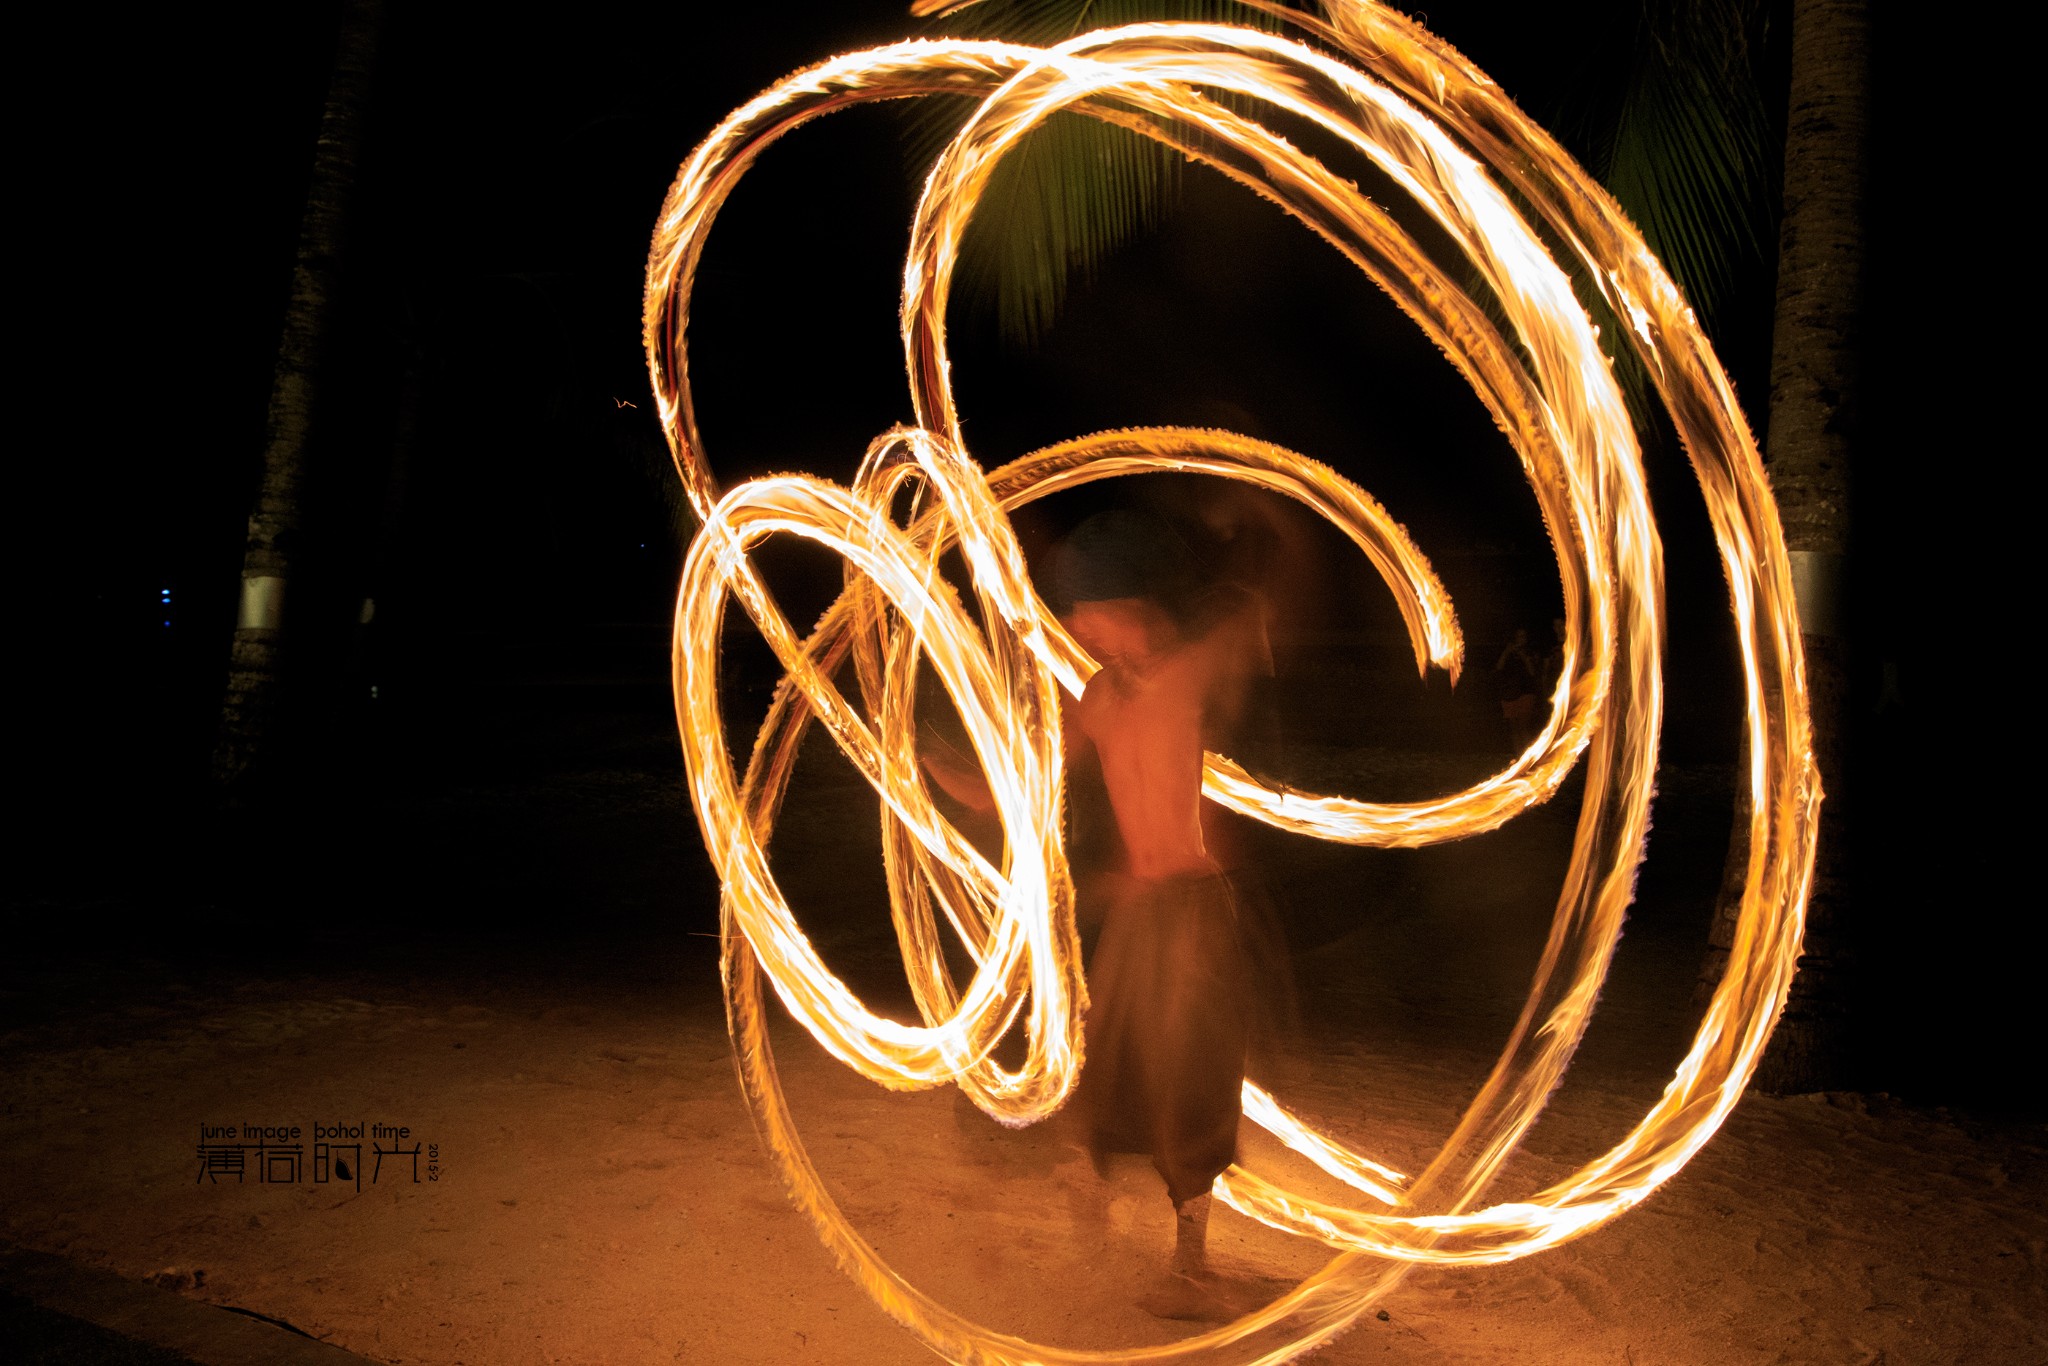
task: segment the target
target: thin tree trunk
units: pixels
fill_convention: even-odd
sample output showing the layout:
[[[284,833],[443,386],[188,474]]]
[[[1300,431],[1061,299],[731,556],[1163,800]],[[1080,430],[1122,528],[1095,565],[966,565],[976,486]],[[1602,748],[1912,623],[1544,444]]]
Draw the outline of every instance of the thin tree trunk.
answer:
[[[1846,1029],[1855,974],[1849,938],[1851,779],[1847,766],[1849,632],[1846,565],[1851,552],[1850,479],[1858,432],[1870,66],[1869,19],[1865,0],[1793,0],[1790,90],[1766,456],[1793,563],[1819,767],[1827,792],[1804,950],[1790,998],[1756,1078],[1759,1088],[1784,1093],[1846,1086],[1854,1079]],[[1702,994],[1716,984],[1726,966],[1747,857],[1747,810],[1739,808],[1709,952],[1701,974]]]
[[[240,598],[214,766],[216,780],[238,791],[272,776],[292,694],[290,678],[306,549],[303,497],[312,446],[327,421],[336,307],[348,245],[383,0],[349,0],[343,11],[331,81],[324,107],[270,399],[260,487],[250,515]]]

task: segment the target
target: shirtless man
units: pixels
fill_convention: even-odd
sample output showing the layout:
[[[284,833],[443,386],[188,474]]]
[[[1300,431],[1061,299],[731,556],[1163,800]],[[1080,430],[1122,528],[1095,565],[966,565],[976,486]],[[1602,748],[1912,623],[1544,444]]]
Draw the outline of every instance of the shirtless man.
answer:
[[[1086,1023],[1087,1060],[1077,1098],[1095,1155],[1126,1151],[1150,1155],[1176,1207],[1176,1248],[1165,1283],[1140,1301],[1166,1317],[1215,1317],[1231,1310],[1212,1285],[1204,1255],[1211,1184],[1234,1159],[1254,990],[1240,895],[1213,857],[1203,829],[1202,754],[1209,738],[1236,718],[1255,674],[1271,668],[1262,607],[1255,595],[1227,586],[1192,595],[1192,557],[1164,523],[1132,513],[1105,513],[1083,524],[1061,549],[1057,575],[1072,635],[1103,665],[1065,715],[1070,761],[1096,757],[1123,848],[1124,874],[1102,916],[1102,933],[1088,968],[1092,1003]],[[943,788],[972,806],[989,801],[979,774],[939,750],[926,763]]]

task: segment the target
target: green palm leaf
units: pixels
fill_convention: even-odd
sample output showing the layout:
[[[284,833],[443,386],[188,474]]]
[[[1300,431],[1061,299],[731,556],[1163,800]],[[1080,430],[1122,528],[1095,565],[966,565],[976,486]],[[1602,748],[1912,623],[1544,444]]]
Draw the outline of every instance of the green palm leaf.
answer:
[[[957,292],[968,306],[992,315],[1002,336],[1028,347],[1052,325],[1073,282],[1087,279],[1110,255],[1160,221],[1176,201],[1184,162],[1179,154],[1149,139],[1086,116],[1062,113],[1051,118],[999,165],[977,208],[978,230],[968,233],[959,268]],[[941,32],[1048,46],[1088,30],[1161,19],[1222,21],[1272,29],[1278,24],[1269,16],[1226,0],[921,0],[912,14],[937,15]],[[911,146],[916,165],[926,167],[955,133],[968,108],[962,100],[926,100],[912,109]]]
[[[1623,93],[1605,130],[1594,130],[1595,172],[1637,224],[1709,327],[1722,315],[1745,266],[1768,259],[1776,214],[1776,161],[1772,125],[1755,62],[1767,9],[1759,0],[1649,0],[1643,6]]]
[[[1769,0],[1625,0],[1586,17],[1588,30],[1623,40],[1601,44],[1570,104],[1554,115],[1643,233],[1712,331],[1748,266],[1767,260],[1775,214],[1776,154],[1757,63]],[[1184,164],[1178,154],[1135,134],[1077,114],[1053,117],[997,168],[964,249],[958,288],[968,305],[992,313],[1002,335],[1027,346],[1041,336],[1057,316],[1069,287],[1171,211]],[[912,13],[939,15],[939,28],[952,34],[1050,45],[1085,30],[1151,19],[1210,19],[1276,29],[1275,16],[1222,0],[922,0]],[[912,144],[919,166],[928,164],[957,128],[965,109],[960,101],[925,101],[913,113]],[[1641,405],[1645,380],[1624,347],[1617,358],[1632,404]],[[1613,321],[1590,288],[1584,291],[1606,335],[1615,335]]]

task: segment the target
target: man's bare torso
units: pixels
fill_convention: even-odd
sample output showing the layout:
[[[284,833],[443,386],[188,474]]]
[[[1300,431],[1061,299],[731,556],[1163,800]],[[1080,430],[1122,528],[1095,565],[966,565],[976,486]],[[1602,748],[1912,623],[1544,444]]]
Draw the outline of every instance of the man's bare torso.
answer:
[[[1235,709],[1248,668],[1263,660],[1263,640],[1255,605],[1214,622],[1208,630],[1146,655],[1114,658],[1090,680],[1072,718],[1094,747],[1133,876],[1154,879],[1216,871],[1203,835],[1200,803],[1205,737],[1216,711]]]

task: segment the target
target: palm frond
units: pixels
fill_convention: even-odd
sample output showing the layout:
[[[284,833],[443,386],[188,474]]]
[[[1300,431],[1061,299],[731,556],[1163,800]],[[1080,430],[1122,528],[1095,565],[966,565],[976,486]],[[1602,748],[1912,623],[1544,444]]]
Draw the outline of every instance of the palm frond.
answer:
[[[1621,82],[1582,80],[1577,102],[1557,115],[1598,176],[1642,230],[1711,331],[1749,266],[1768,259],[1776,213],[1776,154],[1757,61],[1770,0],[1623,0],[1636,22],[1602,47],[1601,70],[1626,72]],[[1076,114],[1053,117],[1003,162],[992,178],[963,251],[958,296],[968,308],[992,314],[1004,337],[1029,346],[1052,324],[1074,282],[1087,279],[1111,254],[1158,223],[1176,200],[1183,164],[1179,155],[1145,138]],[[1274,29],[1276,16],[1224,0],[929,0],[916,11],[937,15],[937,31],[1045,45],[1089,29],[1153,19],[1220,20]],[[969,106],[961,100],[926,100],[911,110],[910,151],[920,174],[953,135]],[[1645,398],[1644,380],[1624,347],[1616,358],[1633,407]]]
[[[1079,114],[1059,114],[1048,120],[998,166],[977,209],[976,226],[963,245],[957,293],[966,307],[992,315],[1000,333],[1011,342],[1029,347],[1052,325],[1073,283],[1087,279],[1113,253],[1157,224],[1176,200],[1184,163],[1178,154],[1144,137]],[[947,6],[942,2],[913,9],[939,15],[938,30],[958,36],[995,37],[1036,45],[1050,45],[1090,29],[1161,19],[1224,21],[1272,29],[1274,18],[1227,0],[997,0]],[[925,100],[911,109],[910,153],[920,177],[970,111],[964,100]]]
[[[1595,171],[1638,226],[1711,331],[1747,264],[1768,260],[1776,214],[1776,155],[1756,59],[1766,7],[1757,0],[1645,0],[1630,74]]]

